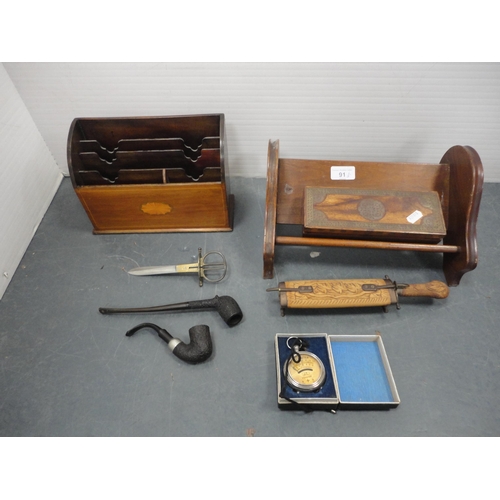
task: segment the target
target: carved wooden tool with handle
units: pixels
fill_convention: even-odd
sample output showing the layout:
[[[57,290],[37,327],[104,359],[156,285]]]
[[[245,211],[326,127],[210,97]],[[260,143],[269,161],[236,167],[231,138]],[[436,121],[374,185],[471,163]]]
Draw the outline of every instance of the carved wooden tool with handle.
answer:
[[[425,297],[443,299],[447,297],[449,293],[448,287],[444,282],[436,281],[419,284],[407,284],[397,283],[386,276],[385,279],[308,280],[280,282],[277,288],[270,288],[266,291],[279,291],[282,316],[285,308],[345,308],[382,306],[385,312],[387,306],[393,304],[399,309],[399,296],[408,297]]]

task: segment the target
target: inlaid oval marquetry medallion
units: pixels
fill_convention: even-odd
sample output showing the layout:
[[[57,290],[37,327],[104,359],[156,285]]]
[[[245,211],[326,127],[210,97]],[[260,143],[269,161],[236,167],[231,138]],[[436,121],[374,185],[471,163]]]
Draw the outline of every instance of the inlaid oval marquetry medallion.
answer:
[[[358,206],[357,205],[358,212],[361,216],[367,220],[376,221],[381,219],[385,216],[386,212],[384,204],[381,201],[370,198],[366,198],[359,201]]]
[[[144,213],[152,215],[164,215],[171,212],[172,209],[171,206],[165,203],[157,202],[149,202],[141,206],[141,209]]]

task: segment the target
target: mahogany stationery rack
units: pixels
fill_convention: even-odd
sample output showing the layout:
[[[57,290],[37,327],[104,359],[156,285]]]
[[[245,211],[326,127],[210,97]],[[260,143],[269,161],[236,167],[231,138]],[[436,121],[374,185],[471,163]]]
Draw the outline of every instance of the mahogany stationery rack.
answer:
[[[93,233],[187,232],[232,231],[234,196],[229,194],[226,178],[225,131],[223,114],[162,117],[114,118],[75,118],[71,125],[68,138],[68,166],[74,189],[93,225]]]
[[[279,141],[269,141],[268,152],[266,202],[263,257],[264,262],[263,277],[268,280],[274,276],[275,245],[342,247],[443,253],[443,271],[449,286],[457,286],[462,276],[476,267],[478,259],[476,235],[476,226],[483,185],[483,168],[478,153],[470,146],[454,146],[447,151],[438,164],[400,163],[327,160],[289,159],[279,158]],[[407,219],[391,225],[383,222],[407,209]],[[422,224],[420,233],[409,234],[408,227]],[[432,206],[432,200],[437,200],[437,208]],[[315,202],[311,195],[319,196]]]

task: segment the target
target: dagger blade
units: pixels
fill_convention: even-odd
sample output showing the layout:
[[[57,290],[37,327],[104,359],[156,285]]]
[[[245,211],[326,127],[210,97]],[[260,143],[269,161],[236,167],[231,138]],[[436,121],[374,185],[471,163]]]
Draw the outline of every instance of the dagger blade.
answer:
[[[156,266],[138,267],[127,271],[129,274],[139,276],[159,275],[168,274],[175,274],[179,272],[176,265],[168,265],[166,266]]]

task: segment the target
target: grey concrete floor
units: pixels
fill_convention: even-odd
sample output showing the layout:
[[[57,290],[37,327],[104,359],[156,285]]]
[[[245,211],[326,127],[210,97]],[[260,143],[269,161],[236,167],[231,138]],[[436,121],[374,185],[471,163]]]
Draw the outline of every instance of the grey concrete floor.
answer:
[[[298,247],[277,247],[276,276],[272,281],[262,279],[262,252],[265,199],[265,179],[231,178],[231,191],[235,196],[235,224],[233,233],[93,235],[90,223],[73,190],[69,178],[64,180],[0,303],[0,436],[498,436],[500,432],[500,352],[498,282],[500,278],[500,184],[485,184],[478,224],[479,264],[445,300],[402,299],[402,310],[354,309],[323,311],[291,311],[281,318],[277,296],[264,290],[281,280],[319,278],[380,278],[387,274],[401,283],[444,280],[440,254]],[[399,407],[388,411],[293,412],[282,412],[277,407],[274,344],[275,333],[369,334],[381,333],[401,400]],[[97,311],[99,307],[151,306],[212,297],[216,295],[232,295],[240,305],[245,317],[239,325],[230,329],[215,312],[104,316]],[[134,277],[124,271],[136,266],[191,262],[199,249],[223,251],[231,268],[224,282],[199,287],[194,276]],[[213,355],[207,362],[193,366],[176,359],[158,337],[145,330],[128,339],[124,332],[144,321],[154,322],[187,342],[191,325],[209,324],[214,345]]]

